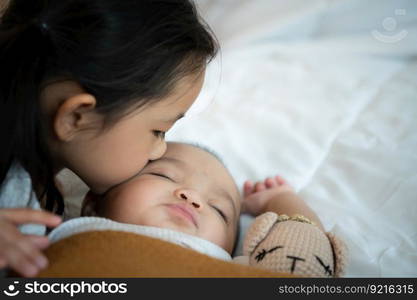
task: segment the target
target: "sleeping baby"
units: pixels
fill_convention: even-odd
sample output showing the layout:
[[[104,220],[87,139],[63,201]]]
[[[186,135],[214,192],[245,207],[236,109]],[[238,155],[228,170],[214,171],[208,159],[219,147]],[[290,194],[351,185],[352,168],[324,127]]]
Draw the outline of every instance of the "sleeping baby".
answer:
[[[237,240],[240,215],[242,211],[255,216],[268,211],[291,214],[296,213],[301,214],[316,223],[315,228],[322,232],[320,221],[316,215],[292,190],[281,177],[268,178],[258,183],[246,182],[244,186],[244,201],[231,175],[217,156],[204,148],[188,144],[170,142],[163,157],[154,161],[150,161],[144,169],[127,181],[111,189],[103,196],[95,196],[90,193],[86,196],[83,206],[83,217],[73,219],[64,223],[52,231],[49,236],[51,243],[77,233],[94,230],[111,230],[132,232],[172,242],[218,259],[230,260]]]
[[[88,194],[83,205],[83,215],[88,217],[76,218],[64,223],[50,233],[49,239],[53,242],[75,233],[91,230],[110,229],[128,231],[159,238],[179,244],[220,259],[230,260],[237,236],[237,232],[241,207],[241,197],[232,176],[216,156],[203,148],[181,143],[167,143],[167,150],[164,156],[157,160],[149,162],[146,167],[131,179],[109,190],[105,195],[101,197]]]

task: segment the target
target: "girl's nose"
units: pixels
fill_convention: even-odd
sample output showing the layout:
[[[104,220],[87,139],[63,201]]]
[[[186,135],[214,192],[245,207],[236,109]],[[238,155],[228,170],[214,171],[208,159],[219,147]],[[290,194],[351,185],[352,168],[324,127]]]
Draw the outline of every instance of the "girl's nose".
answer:
[[[149,156],[149,160],[154,160],[158,159],[163,156],[167,149],[167,145],[165,140],[163,139],[162,139],[157,142],[157,143],[153,148]]]
[[[203,202],[199,194],[195,191],[190,189],[186,189],[180,188],[181,189],[177,189],[174,191],[174,195],[179,199],[187,201],[190,205],[192,205],[195,209],[200,210],[203,208]]]

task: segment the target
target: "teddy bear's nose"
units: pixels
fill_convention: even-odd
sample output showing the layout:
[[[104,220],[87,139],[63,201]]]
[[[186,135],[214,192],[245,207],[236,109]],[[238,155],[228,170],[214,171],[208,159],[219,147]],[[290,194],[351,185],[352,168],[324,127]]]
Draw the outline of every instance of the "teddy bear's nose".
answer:
[[[293,273],[295,269],[296,265],[298,261],[305,261],[305,259],[299,257],[293,256],[289,256],[288,254],[287,258],[294,260],[292,262],[291,269],[291,273]]]

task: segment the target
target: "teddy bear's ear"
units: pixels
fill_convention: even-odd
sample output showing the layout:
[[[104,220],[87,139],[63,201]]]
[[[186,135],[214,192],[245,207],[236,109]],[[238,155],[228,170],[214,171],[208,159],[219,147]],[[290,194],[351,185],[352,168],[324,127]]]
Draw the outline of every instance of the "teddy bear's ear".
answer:
[[[259,243],[266,237],[270,230],[273,225],[274,225],[278,218],[278,214],[271,212],[266,212],[255,219],[249,228],[246,235],[243,246],[243,251],[244,255],[250,256],[250,255]]]
[[[348,252],[346,244],[336,236],[333,234],[329,232],[326,233],[326,234],[332,246],[333,250],[334,260],[335,264],[334,269],[334,277],[340,277],[344,275],[345,269],[347,264],[348,256]]]

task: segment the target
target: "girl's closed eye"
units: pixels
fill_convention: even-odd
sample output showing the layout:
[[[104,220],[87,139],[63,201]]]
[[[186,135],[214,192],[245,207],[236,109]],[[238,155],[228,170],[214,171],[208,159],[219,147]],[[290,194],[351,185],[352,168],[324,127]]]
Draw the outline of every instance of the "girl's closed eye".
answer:
[[[164,139],[165,137],[166,132],[158,130],[154,130],[152,131],[155,136],[159,138]]]

